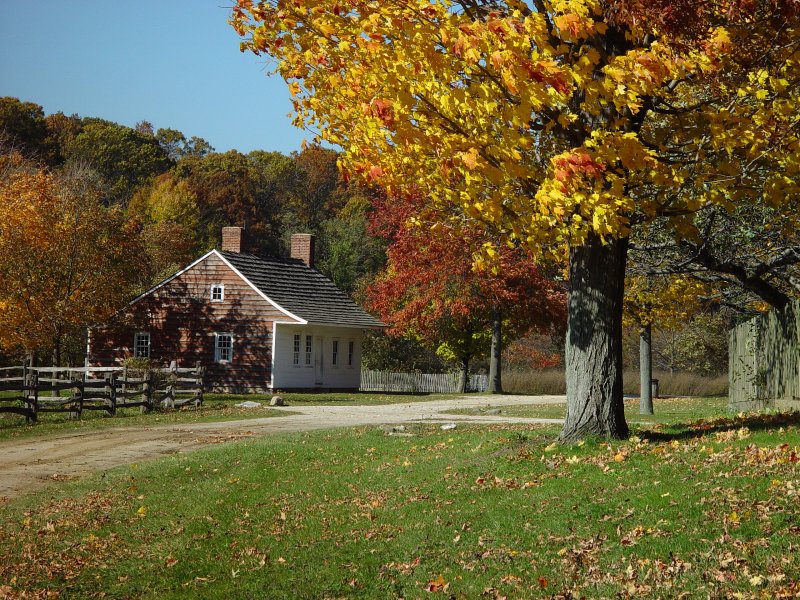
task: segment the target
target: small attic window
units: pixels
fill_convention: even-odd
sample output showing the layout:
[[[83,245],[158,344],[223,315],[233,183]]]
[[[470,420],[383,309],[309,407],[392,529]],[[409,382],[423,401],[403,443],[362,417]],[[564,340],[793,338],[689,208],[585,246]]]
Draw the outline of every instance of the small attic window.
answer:
[[[220,302],[224,300],[224,284],[215,284],[211,286],[211,302]]]

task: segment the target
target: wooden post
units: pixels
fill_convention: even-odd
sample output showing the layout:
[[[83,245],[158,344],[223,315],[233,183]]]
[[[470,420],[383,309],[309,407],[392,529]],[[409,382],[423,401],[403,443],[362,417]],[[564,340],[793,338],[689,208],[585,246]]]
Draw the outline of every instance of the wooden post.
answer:
[[[51,384],[50,397],[60,397],[60,390],[56,390],[56,383],[59,379],[59,373],[57,365],[53,365],[57,368],[51,373]]]
[[[123,407],[127,401],[128,397],[127,393],[128,391],[127,383],[128,379],[128,369],[127,365],[123,365],[122,373],[121,392]]]
[[[31,407],[32,411],[32,421],[35,422],[38,420],[38,391],[39,386],[38,381],[38,372],[33,371],[30,375],[30,392],[32,395],[30,396],[31,402],[29,403]]]
[[[177,376],[177,361],[173,360],[170,364],[169,369],[169,376],[167,389],[167,393],[164,404],[168,408],[175,408],[175,388]]]
[[[143,376],[142,391],[141,399],[142,403],[141,412],[144,413],[150,412],[153,404],[153,399],[155,392],[153,382],[153,374],[151,371],[147,371]]]
[[[203,380],[204,370],[202,366],[200,360],[196,364],[196,386],[197,384],[195,405],[198,406],[202,405],[203,401]]]
[[[117,397],[116,390],[117,385],[116,372],[112,371],[106,375],[106,394],[110,409],[110,414],[115,416],[116,412]],[[123,400],[124,402],[124,395]]]
[[[72,390],[72,396],[76,401],[73,405],[77,404],[77,411],[73,410],[71,414],[76,416],[73,417],[79,419],[82,417],[84,384],[82,377],[76,378],[74,373],[71,375],[69,371],[65,371],[66,377],[69,377],[72,381],[73,385]]]

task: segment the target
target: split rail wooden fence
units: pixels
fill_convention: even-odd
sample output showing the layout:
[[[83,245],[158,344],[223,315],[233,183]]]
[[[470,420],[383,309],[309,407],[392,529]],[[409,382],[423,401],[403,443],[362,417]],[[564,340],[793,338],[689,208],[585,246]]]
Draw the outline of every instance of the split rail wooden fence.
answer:
[[[197,406],[202,405],[205,369],[198,363],[194,368],[180,368],[173,362],[169,367],[149,370],[133,369],[125,367],[86,367],[82,368],[21,366],[0,368],[0,411],[22,415],[29,421],[37,422],[39,414],[50,412],[70,413],[73,418],[80,418],[84,410],[98,410],[113,415],[121,408],[141,407],[141,411],[150,411],[157,407],[175,408],[191,404]]]

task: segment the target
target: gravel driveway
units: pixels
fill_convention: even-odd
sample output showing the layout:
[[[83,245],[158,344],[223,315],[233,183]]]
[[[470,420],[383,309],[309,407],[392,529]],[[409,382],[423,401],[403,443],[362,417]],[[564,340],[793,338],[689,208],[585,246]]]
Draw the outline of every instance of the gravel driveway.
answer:
[[[55,481],[72,479],[89,473],[173,453],[189,451],[200,446],[272,433],[308,431],[336,427],[427,422],[510,423],[561,423],[561,419],[530,419],[507,417],[502,415],[483,416],[449,415],[441,413],[451,409],[524,404],[564,404],[564,396],[493,396],[467,396],[453,399],[368,406],[291,406],[279,409],[296,414],[280,417],[251,419],[232,421],[130,428],[123,427],[61,434],[0,442],[0,499],[18,496]]]

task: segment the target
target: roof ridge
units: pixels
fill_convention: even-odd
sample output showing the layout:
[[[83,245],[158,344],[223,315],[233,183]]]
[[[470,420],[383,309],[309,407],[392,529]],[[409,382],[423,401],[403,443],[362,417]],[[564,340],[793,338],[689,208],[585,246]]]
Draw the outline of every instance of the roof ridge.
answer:
[[[218,250],[218,252],[227,258],[230,257],[239,257],[253,259],[265,262],[280,262],[301,264],[307,266],[301,259],[289,257],[276,257],[270,256],[268,257],[247,253],[224,251]],[[307,268],[315,270],[312,266]]]

